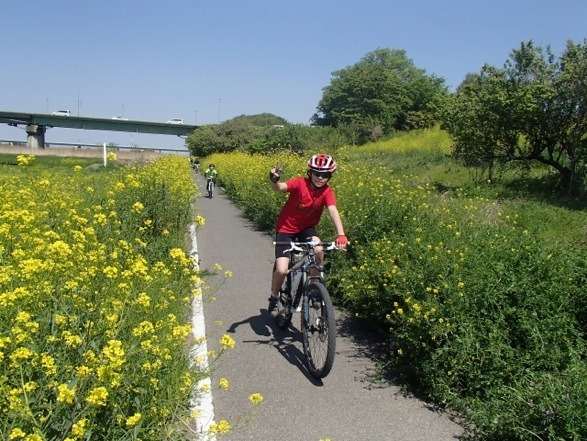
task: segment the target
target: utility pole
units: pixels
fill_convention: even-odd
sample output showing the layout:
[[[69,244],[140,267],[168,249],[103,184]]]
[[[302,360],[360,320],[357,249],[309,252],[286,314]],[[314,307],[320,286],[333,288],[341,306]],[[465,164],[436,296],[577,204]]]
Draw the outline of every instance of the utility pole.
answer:
[[[79,118],[80,114],[80,109],[82,106],[81,100],[80,97],[80,90],[81,86],[78,86],[77,104],[77,115]]]

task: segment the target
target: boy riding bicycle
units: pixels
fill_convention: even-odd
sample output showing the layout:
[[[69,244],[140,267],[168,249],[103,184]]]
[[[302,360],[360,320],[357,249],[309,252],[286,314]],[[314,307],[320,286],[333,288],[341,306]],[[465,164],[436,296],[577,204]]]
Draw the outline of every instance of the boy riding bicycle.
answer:
[[[331,156],[324,154],[312,155],[308,162],[307,177],[297,177],[284,182],[279,182],[280,170],[272,168],[269,173],[270,184],[273,190],[290,194],[278,217],[276,224],[275,269],[272,276],[271,293],[269,300],[269,312],[274,316],[278,315],[279,293],[288,270],[289,260],[288,245],[280,245],[294,241],[305,241],[310,240],[320,242],[316,229],[324,209],[326,208],[338,235],[336,244],[340,250],[345,249],[348,242],[336,204],[336,198],[332,188],[328,186],[328,182],[337,166],[336,162]],[[322,247],[316,247],[317,264],[321,265],[324,255]]]
[[[218,173],[216,169],[215,168],[214,164],[210,164],[208,168],[205,170],[204,174],[206,181],[206,185],[207,197],[210,197],[210,194],[208,190],[208,181],[212,181],[213,185],[215,186]]]

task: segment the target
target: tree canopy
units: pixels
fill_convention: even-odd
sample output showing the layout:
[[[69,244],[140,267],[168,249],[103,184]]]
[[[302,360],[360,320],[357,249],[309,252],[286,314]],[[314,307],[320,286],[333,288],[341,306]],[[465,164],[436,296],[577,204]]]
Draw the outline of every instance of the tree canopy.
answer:
[[[433,104],[442,96],[446,95],[447,90],[444,84],[444,79],[426,74],[424,70],[416,67],[403,50],[378,49],[369,53],[355,65],[333,72],[330,84],[323,89],[323,95],[312,118],[312,122],[319,126],[348,127],[356,137],[356,143],[361,143],[398,130],[406,130],[431,127],[435,122]]]
[[[192,155],[198,157],[202,157],[219,152],[242,151],[250,153],[268,153],[286,149],[300,154],[306,150],[328,147],[339,147],[348,143],[348,139],[344,133],[329,127],[313,127],[305,125],[288,123],[285,119],[268,113],[247,116],[243,115],[219,124],[205,125],[200,127],[188,136],[186,143]]]
[[[447,99],[442,114],[443,126],[454,139],[454,153],[470,165],[483,165],[492,170],[495,163],[502,161],[536,161],[550,166],[560,174],[563,189],[568,192],[576,192],[584,180],[587,164],[587,40],[580,45],[569,41],[562,55],[557,59],[548,47],[544,49],[534,45],[533,41],[522,43],[519,49],[513,51],[501,70],[486,64],[478,74],[470,74],[451,97]]]

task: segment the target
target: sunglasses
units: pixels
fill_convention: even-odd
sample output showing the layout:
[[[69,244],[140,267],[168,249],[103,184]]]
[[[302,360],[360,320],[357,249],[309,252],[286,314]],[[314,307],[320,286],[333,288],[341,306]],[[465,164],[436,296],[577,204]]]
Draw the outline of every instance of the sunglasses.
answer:
[[[324,172],[312,171],[312,174],[317,177],[319,178],[323,178],[327,179],[331,178],[332,174],[331,172]]]

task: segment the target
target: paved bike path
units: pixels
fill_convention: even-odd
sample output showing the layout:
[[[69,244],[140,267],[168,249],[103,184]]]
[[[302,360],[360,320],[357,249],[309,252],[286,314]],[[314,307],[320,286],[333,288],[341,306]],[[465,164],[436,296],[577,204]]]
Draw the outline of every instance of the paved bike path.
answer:
[[[199,212],[206,220],[205,226],[198,231],[197,238],[201,269],[212,269],[216,263],[234,274],[222,286],[213,286],[215,300],[206,302],[204,308],[208,349],[218,349],[221,335],[230,334],[237,346],[215,361],[211,360],[215,421],[226,419],[235,429],[221,439],[233,441],[249,440],[266,441],[316,441],[328,439],[332,441],[431,441],[455,440],[464,431],[446,415],[433,410],[424,402],[404,396],[398,387],[375,380],[376,366],[369,356],[372,351],[370,340],[356,330],[351,319],[337,311],[337,351],[332,371],[323,381],[316,381],[306,372],[300,333],[278,330],[266,309],[273,261],[272,237],[257,230],[218,188],[212,199],[202,198],[198,201]],[[253,409],[247,398],[253,393],[260,393],[264,398],[263,403]],[[230,382],[227,391],[215,387],[223,376]],[[294,327],[299,328],[299,313],[293,319]],[[200,188],[203,194],[204,181],[198,174]]]

